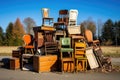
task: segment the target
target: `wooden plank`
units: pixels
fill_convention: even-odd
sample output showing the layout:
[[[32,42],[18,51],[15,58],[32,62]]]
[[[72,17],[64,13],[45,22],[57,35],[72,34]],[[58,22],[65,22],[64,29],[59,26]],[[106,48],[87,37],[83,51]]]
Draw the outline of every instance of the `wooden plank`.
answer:
[[[86,51],[86,54],[88,61],[89,64],[91,69],[93,69],[99,67],[98,63],[95,56],[93,52],[93,49],[92,48],[88,48]]]
[[[57,60],[57,56],[55,55],[51,55],[53,56],[49,55],[47,56],[41,56],[40,58],[40,62],[44,61],[48,61],[46,60],[51,61]]]

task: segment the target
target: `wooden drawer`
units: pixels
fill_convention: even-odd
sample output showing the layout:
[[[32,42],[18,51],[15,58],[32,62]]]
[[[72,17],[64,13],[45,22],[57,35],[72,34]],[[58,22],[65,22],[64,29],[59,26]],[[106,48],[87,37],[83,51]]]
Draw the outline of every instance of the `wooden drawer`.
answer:
[[[21,53],[20,54],[20,50],[13,50],[12,53],[12,57],[14,57],[19,58]]]
[[[20,63],[19,58],[11,58],[10,61],[10,69],[14,69],[13,70],[21,68],[20,67]]]
[[[33,67],[36,72],[47,72],[57,70],[57,55],[49,55],[47,56],[33,56]]]

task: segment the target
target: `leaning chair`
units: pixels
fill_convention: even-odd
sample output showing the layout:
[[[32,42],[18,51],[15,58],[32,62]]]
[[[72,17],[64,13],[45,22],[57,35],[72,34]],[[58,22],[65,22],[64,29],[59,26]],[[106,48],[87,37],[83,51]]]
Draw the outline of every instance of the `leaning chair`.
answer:
[[[85,32],[85,37],[89,46],[95,46],[93,45],[100,46],[100,41],[98,40],[93,40],[93,36],[92,32],[88,29],[86,29]]]
[[[71,48],[71,39],[67,37],[68,38],[64,37],[66,38],[60,38],[60,44],[61,48],[60,46],[60,51],[61,65],[61,71],[64,72],[64,71],[69,72],[74,72],[74,61],[73,48]]]
[[[24,48],[25,50],[25,54],[29,53],[27,52],[30,51],[33,55],[34,53],[34,48],[33,43],[33,39],[32,35],[28,34],[27,34],[23,36],[23,40],[25,44]]]

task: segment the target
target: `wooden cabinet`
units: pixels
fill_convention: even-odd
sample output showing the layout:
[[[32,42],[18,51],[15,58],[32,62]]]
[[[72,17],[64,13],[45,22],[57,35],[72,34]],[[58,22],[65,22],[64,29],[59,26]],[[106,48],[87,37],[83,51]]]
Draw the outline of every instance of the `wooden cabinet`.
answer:
[[[53,55],[41,56],[36,55],[34,56],[33,57],[33,65],[34,71],[39,72],[43,72],[56,71],[57,69],[57,55]]]

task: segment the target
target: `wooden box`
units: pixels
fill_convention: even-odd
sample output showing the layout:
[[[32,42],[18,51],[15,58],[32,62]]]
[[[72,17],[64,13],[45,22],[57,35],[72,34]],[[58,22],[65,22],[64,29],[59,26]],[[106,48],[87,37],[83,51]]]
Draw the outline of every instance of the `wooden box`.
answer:
[[[12,53],[12,57],[14,57],[19,58],[21,53],[20,50],[13,50]]]
[[[53,71],[57,70],[57,55],[51,55],[45,56],[41,56],[35,55],[37,56],[33,56],[33,65],[34,71],[39,72],[46,72]]]
[[[20,67],[20,63],[19,58],[11,58],[10,61],[10,69],[14,69],[13,70],[21,68]]]

